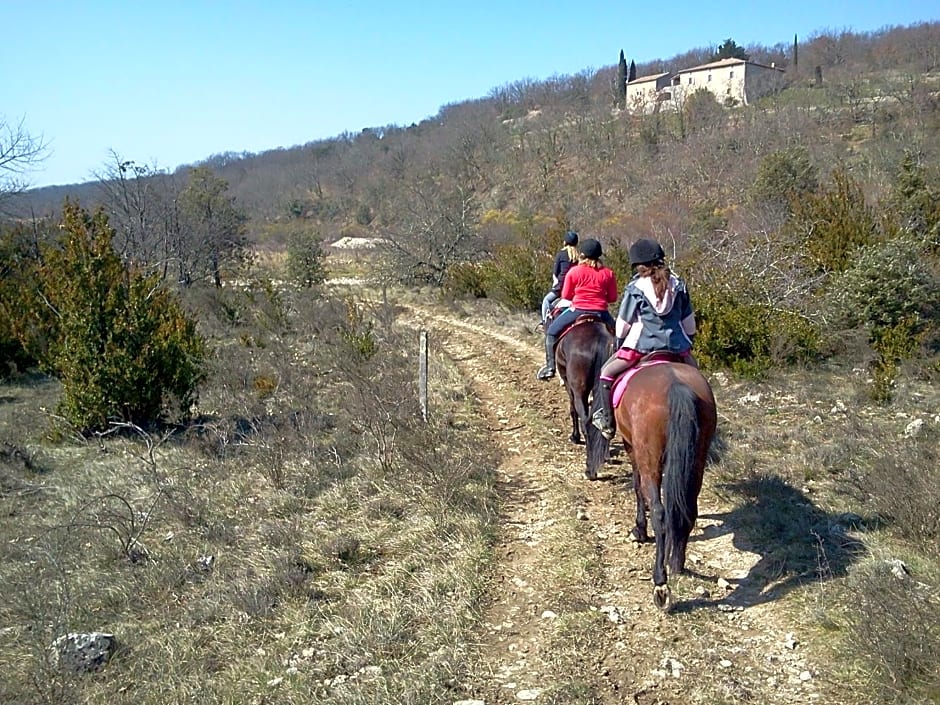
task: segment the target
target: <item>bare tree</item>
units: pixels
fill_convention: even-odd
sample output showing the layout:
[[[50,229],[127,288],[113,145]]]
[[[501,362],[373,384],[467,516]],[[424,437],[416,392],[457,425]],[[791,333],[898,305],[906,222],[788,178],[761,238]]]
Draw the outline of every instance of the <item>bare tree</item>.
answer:
[[[185,256],[180,258],[180,282],[187,284],[204,276],[210,277],[216,287],[222,287],[222,272],[238,270],[250,260],[250,254],[245,236],[245,214],[236,206],[234,197],[228,195],[228,181],[215,175],[210,168],[202,166],[191,170],[188,183],[179,196],[180,216],[184,224],[182,231],[188,233]]]
[[[177,175],[170,175],[154,166],[142,165],[111,151],[111,161],[95,174],[101,202],[109,216],[109,221],[116,232],[114,247],[125,261],[131,260],[160,274],[165,280],[171,274],[171,265],[181,262],[186,256],[180,220],[179,198],[183,187],[183,179]]]
[[[395,200],[403,210],[393,219],[400,225],[389,230],[386,239],[384,264],[390,269],[389,277],[408,283],[439,285],[443,283],[451,266],[457,263],[478,259],[481,253],[481,241],[477,228],[479,206],[473,187],[451,181],[445,183],[441,174],[433,175],[428,174],[411,182],[407,187],[407,193]]]
[[[42,136],[34,136],[26,130],[23,119],[16,123],[10,122],[0,114],[0,208],[7,198],[26,190],[29,185],[26,175],[48,156],[48,146]]]

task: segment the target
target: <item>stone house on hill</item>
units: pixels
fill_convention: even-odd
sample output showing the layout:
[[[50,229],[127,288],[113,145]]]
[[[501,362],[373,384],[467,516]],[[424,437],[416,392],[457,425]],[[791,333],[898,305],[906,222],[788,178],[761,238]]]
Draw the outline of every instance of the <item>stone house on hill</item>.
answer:
[[[637,78],[627,83],[626,91],[626,108],[631,112],[653,112],[648,108],[655,107],[665,94],[661,91],[670,85],[672,74],[667,72]]]
[[[704,89],[713,93],[720,104],[729,105],[746,105],[763,96],[780,90],[783,86],[784,71],[772,65],[768,66],[736,58],[728,58],[679,71],[673,75],[669,73],[638,78],[627,84],[627,108],[633,112],[649,113],[665,109],[679,110],[685,97],[698,90]]]

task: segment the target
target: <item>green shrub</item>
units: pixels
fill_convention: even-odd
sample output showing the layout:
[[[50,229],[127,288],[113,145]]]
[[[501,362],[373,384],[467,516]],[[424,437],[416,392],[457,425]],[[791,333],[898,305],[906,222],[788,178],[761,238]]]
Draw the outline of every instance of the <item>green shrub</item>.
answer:
[[[27,349],[18,333],[28,322],[27,303],[30,299],[31,282],[35,280],[35,269],[38,263],[38,255],[28,233],[22,226],[0,233],[0,378],[36,365],[38,361],[34,351]]]
[[[834,306],[846,326],[891,327],[912,316],[925,324],[940,308],[940,283],[931,270],[926,257],[926,245],[913,236],[902,236],[886,242],[867,246],[859,250],[850,267],[832,281],[830,288]]]
[[[700,88],[689,94],[683,102],[682,111],[683,123],[687,132],[696,132],[713,129],[725,123],[728,114],[718,101],[714,93],[704,88]]]
[[[726,232],[729,226],[727,213],[716,203],[712,201],[704,201],[693,204],[690,210],[688,231],[691,236],[706,239],[715,237],[716,233]]]
[[[940,282],[928,262],[929,244],[912,234],[906,234],[886,242],[867,246],[860,249],[851,267],[833,280],[830,288],[833,307],[844,326],[862,328],[867,331],[870,346],[878,354],[872,368],[874,384],[871,396],[878,402],[890,401],[900,363],[915,356],[921,339],[928,331],[940,310]]]
[[[309,288],[323,283],[326,279],[325,254],[319,236],[314,232],[301,226],[294,226],[288,234],[287,241],[287,272],[291,281],[304,288]]]
[[[486,270],[480,263],[457,263],[449,268],[443,286],[445,293],[454,298],[485,298],[487,293],[485,282]]]
[[[872,365],[873,380],[872,399],[885,404],[891,400],[901,362],[910,359],[918,348],[920,340],[919,333],[921,326],[915,315],[898,321],[894,326],[877,326],[870,329],[869,342],[878,356]]]
[[[818,174],[805,147],[799,146],[775,151],[764,157],[759,164],[756,177],[749,190],[749,196],[752,201],[766,204],[779,208],[788,209],[792,203],[816,191],[818,187]]]
[[[817,355],[819,348],[819,337],[816,328],[805,318],[793,312],[774,309],[766,305],[740,299],[728,292],[711,287],[698,287],[693,293],[698,329],[695,341],[694,354],[704,368],[726,368],[745,376],[757,376],[775,366],[793,363]]]
[[[604,255],[603,260],[605,265],[611,269],[615,274],[619,292],[623,292],[632,275],[632,268],[629,262],[629,255],[628,248],[619,241],[613,241],[609,242],[604,242],[603,247]]]
[[[927,242],[933,251],[940,249],[940,184],[931,180],[924,164],[925,156],[910,151],[905,154],[895,179],[892,191],[885,205],[887,213],[892,217],[898,227],[917,238]]]
[[[355,361],[369,361],[378,351],[378,345],[373,328],[373,321],[367,317],[364,311],[355,301],[350,299],[345,302],[345,319],[339,329],[340,338],[346,345],[348,351]]]
[[[41,363],[63,382],[63,396],[59,410],[67,420],[82,431],[106,428],[110,419],[145,424],[161,419],[169,399],[174,398],[181,412],[187,412],[195,397],[197,387],[204,377],[201,367],[207,354],[205,344],[171,292],[165,289],[156,277],[145,277],[121,261],[111,245],[114,233],[102,211],[91,217],[77,206],[66,201],[60,246],[47,248],[39,272],[39,288],[54,316],[45,318],[51,326],[50,343]]]
[[[513,310],[526,311],[538,310],[542,299],[550,287],[552,263],[561,241],[561,234],[551,229],[540,232],[533,227],[532,218],[523,218],[515,227],[517,238],[515,242],[496,246],[493,258],[481,264],[482,276],[486,297],[498,302]]]
[[[876,242],[877,226],[872,210],[866,203],[861,188],[842,167],[833,172],[831,185],[814,194],[807,194],[793,202],[790,225],[796,232],[804,248],[819,272],[842,272],[851,266],[857,248]]]
[[[483,279],[487,297],[504,305],[513,310],[538,310],[542,299],[550,286],[551,278],[551,261],[545,255],[523,245],[505,245],[497,248],[495,258],[482,264],[484,273]]]

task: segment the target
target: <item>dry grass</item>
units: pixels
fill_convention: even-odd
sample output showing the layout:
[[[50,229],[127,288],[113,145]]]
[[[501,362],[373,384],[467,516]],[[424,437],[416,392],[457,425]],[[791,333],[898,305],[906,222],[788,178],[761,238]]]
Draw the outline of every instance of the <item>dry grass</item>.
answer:
[[[797,599],[790,602],[793,625],[822,653],[830,653],[832,669],[825,676],[833,692],[844,693],[847,683],[856,683],[858,702],[935,703],[938,691],[936,665],[940,640],[936,595],[940,587],[937,541],[940,531],[937,518],[939,475],[936,462],[937,441],[940,436],[940,396],[929,382],[904,379],[890,407],[869,403],[869,381],[863,371],[833,367],[828,370],[785,373],[761,383],[744,386],[731,382],[718,388],[728,451],[715,471],[737,507],[735,521],[750,550],[759,550],[762,558],[751,574],[759,578],[760,594],[772,599],[793,591]],[[888,569],[900,559],[911,570],[908,578],[899,578]]]
[[[494,514],[487,470],[493,460],[473,442],[473,410],[462,388],[440,389],[435,404],[461,423],[417,424],[411,370],[406,347],[383,330],[383,355],[356,361],[334,333],[346,324],[343,305],[294,301],[290,327],[243,323],[231,330],[240,344],[220,346],[213,383],[203,398],[201,423],[183,433],[127,432],[88,442],[47,440],[54,423],[38,406],[54,407],[56,387],[42,380],[4,386],[2,477],[2,581],[7,599],[1,608],[2,640],[0,702],[264,702],[428,702],[440,699],[465,667],[467,637],[477,617],[481,573]],[[113,631],[122,646],[105,670],[78,677],[54,670],[47,647],[60,632],[92,630]],[[259,374],[276,381],[274,385],[256,385]]]
[[[7,599],[0,604],[0,702],[165,702],[418,703],[458,700],[475,652],[497,525],[492,450],[479,442],[484,422],[453,360],[437,355],[431,361],[433,421],[419,424],[413,386],[415,333],[382,323],[395,313],[379,305],[363,318],[381,323],[369,330],[382,354],[363,359],[340,332],[352,325],[343,301],[305,296],[283,300],[283,319],[273,314],[215,318],[213,333],[220,341],[212,383],[202,398],[199,425],[174,433],[129,431],[81,443],[54,421],[57,386],[37,376],[0,387],[0,581]],[[772,602],[784,621],[832,665],[817,678],[822,693],[858,693],[858,701],[926,703],[938,696],[935,665],[940,642],[936,598],[940,581],[936,544],[936,445],[940,399],[935,388],[905,380],[888,409],[868,404],[865,377],[849,369],[833,369],[785,372],[756,384],[713,374],[721,414],[722,459],[709,469],[708,485],[731,510],[722,520],[735,531],[737,549],[759,555],[746,590],[736,592],[753,610]],[[575,492],[547,495],[546,515],[570,517],[541,527],[542,550],[528,580],[552,597],[559,618],[546,624],[539,655],[559,676],[539,702],[596,703],[595,680],[630,641],[608,646],[610,653],[590,654],[607,616],[586,601],[577,587],[601,581],[598,557],[582,550],[586,544],[605,548],[570,511],[585,500]],[[77,677],[53,669],[47,647],[58,633],[98,629],[115,633],[122,647],[102,672]],[[623,622],[624,634],[670,633],[677,648],[693,649],[721,615],[693,608],[650,624]],[[447,312],[525,338],[536,320],[463,302],[447,306]],[[706,661],[694,675],[698,691],[717,703],[743,701]],[[679,578],[674,588],[680,600],[694,601],[694,579]],[[894,559],[904,560],[910,575],[903,581],[884,569]],[[534,414],[517,421],[537,428],[544,421]]]

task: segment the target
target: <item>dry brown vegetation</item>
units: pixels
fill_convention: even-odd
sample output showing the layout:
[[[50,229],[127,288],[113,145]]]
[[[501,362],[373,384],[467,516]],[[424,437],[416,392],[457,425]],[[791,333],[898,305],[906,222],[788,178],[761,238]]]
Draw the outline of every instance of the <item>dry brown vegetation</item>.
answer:
[[[492,528],[494,498],[486,476],[492,461],[468,430],[444,423],[429,427],[418,424],[405,348],[391,329],[376,336],[386,353],[367,359],[359,353],[356,324],[343,301],[319,298],[297,303],[288,325],[245,324],[229,346],[218,348],[217,370],[201,401],[199,422],[182,429],[116,428],[114,433],[79,442],[48,413],[60,391],[51,380],[27,378],[4,387],[3,402],[4,608],[3,702],[89,702],[118,694],[124,702],[261,702],[274,692],[273,680],[290,676],[283,690],[299,703],[329,692],[331,682],[349,678],[357,691],[400,692],[424,703],[460,666],[466,645],[460,637],[474,617],[483,585],[476,579]],[[59,633],[93,629],[115,632],[120,648],[103,673],[83,676],[58,672],[47,648]],[[436,394],[456,396],[455,412],[467,403],[455,381],[440,380]]]
[[[794,702],[820,697],[829,702],[930,702],[935,693],[937,563],[935,487],[940,405],[936,390],[906,377],[889,409],[866,402],[864,374],[845,366],[781,373],[759,383],[713,375],[721,413],[721,461],[710,468],[688,576],[677,578],[677,607],[671,615],[658,614],[649,595],[650,552],[625,540],[630,526],[629,468],[616,455],[601,483],[581,479],[582,451],[567,444],[562,390],[531,378],[541,352],[530,319],[472,306],[431,313],[436,295],[427,292],[392,309],[361,303],[353,309],[344,295],[286,295],[282,322],[259,316],[230,330],[220,323],[216,371],[201,400],[199,422],[184,429],[122,429],[89,441],[73,438],[50,413],[60,389],[44,377],[21,378],[2,387],[2,545],[4,702],[19,702],[285,702],[512,702],[522,690],[554,703],[661,702]],[[101,672],[77,675],[55,669],[48,646],[59,633],[95,629],[115,633],[121,647]],[[413,383],[417,325],[432,330],[432,422],[420,424]],[[922,498],[902,478],[920,475]],[[363,355],[371,338],[381,354]],[[240,305],[264,310],[246,294]],[[890,572],[902,560],[906,574]]]

